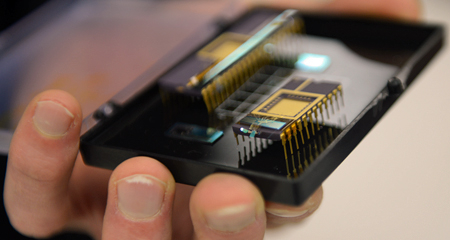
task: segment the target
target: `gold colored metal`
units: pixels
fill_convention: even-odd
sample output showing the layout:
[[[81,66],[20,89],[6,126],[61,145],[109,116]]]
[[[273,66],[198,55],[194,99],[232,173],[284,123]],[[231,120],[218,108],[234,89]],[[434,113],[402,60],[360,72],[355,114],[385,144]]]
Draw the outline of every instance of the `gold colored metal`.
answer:
[[[304,117],[303,115],[302,119],[303,125],[305,128],[307,135],[307,139],[310,139],[310,133],[309,135],[308,125],[307,125],[308,123],[305,115]]]
[[[330,119],[330,114],[328,108],[328,102],[327,104],[328,99],[326,98],[324,98],[322,102],[324,103],[327,114],[327,119]]]
[[[322,121],[322,125],[326,124],[324,122],[323,107],[322,109],[323,105],[322,102],[319,102],[317,106],[319,107],[320,112]]]
[[[313,135],[315,135],[315,131],[314,128],[315,128],[312,117],[312,111],[308,111],[307,113],[309,120],[309,121],[311,125],[312,136]]]
[[[331,94],[327,94],[329,95],[327,96],[330,102],[330,107],[333,115],[334,113],[335,115],[333,104],[332,93],[329,93]]]
[[[317,131],[321,130],[320,129],[318,117],[317,111],[317,107],[315,105],[312,110],[314,113],[314,115],[316,122]]]
[[[285,157],[286,167],[288,175],[287,175],[289,179],[290,174],[288,160],[286,148],[286,137],[284,133],[283,132],[280,136],[284,150]]]
[[[294,124],[296,124],[298,128],[298,132],[299,131],[301,136],[302,144],[305,144],[303,133],[302,129],[302,125],[301,120],[299,120]]]
[[[297,128],[295,123],[291,125],[293,135],[295,139],[297,149],[298,151],[299,147],[297,136]]]
[[[336,89],[332,91],[332,93],[335,98],[336,105],[338,112],[340,109],[338,100],[337,93],[338,90]]]
[[[209,113],[210,112],[212,111],[212,108],[209,96],[207,93],[207,91],[204,87],[201,92],[206,106]]]

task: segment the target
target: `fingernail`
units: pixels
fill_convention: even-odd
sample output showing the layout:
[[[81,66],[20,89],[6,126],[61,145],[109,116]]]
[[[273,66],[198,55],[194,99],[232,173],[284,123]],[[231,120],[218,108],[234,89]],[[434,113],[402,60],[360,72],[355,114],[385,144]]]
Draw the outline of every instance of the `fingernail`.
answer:
[[[281,217],[285,217],[289,218],[298,217],[302,216],[308,213],[309,210],[307,209],[299,211],[294,211],[283,209],[266,209],[266,213],[267,212],[273,215]]]
[[[163,203],[166,187],[166,183],[150,175],[138,174],[121,179],[117,183],[118,208],[124,216],[132,220],[141,220],[151,218],[159,214]]]
[[[227,207],[217,210],[211,212],[207,212],[204,214],[206,222],[210,228],[221,231],[230,232],[237,232],[241,230],[252,223],[256,220],[256,208],[254,203],[250,204],[244,204]]]
[[[58,103],[48,100],[38,102],[34,113],[33,120],[35,127],[44,135],[54,137],[59,137],[65,135],[69,129],[74,119],[74,115],[66,108],[62,105]]]
[[[290,218],[303,216],[307,214],[313,209],[316,207],[316,203],[313,198],[309,198],[307,202],[306,202],[300,207],[296,209],[297,208],[267,208],[266,206],[266,212],[276,216]]]

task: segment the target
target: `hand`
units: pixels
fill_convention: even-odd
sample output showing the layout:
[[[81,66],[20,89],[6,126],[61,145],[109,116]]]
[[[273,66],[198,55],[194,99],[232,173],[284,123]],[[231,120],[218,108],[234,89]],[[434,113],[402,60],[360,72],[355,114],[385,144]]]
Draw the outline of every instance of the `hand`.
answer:
[[[73,97],[63,91],[51,90],[40,94],[33,99],[25,111],[16,130],[11,145],[5,182],[4,195],[5,206],[11,222],[15,228],[24,234],[36,237],[47,237],[59,232],[69,230],[86,232],[97,239],[192,239],[262,239],[266,226],[300,221],[316,210],[322,200],[322,191],[321,187],[303,206],[291,207],[264,201],[256,187],[246,179],[232,174],[216,174],[206,177],[195,187],[175,183],[171,174],[162,164],[153,159],[140,157],[127,160],[112,171],[85,166],[79,157],[77,159],[79,140],[79,135],[82,117],[79,104]],[[325,11],[351,12],[355,9],[360,9],[364,14],[378,13],[392,17],[416,19],[419,11],[416,2],[404,0],[386,1],[386,5],[377,5],[378,1],[337,0],[331,3],[320,3]],[[369,7],[365,12],[359,8],[375,5],[383,8]],[[304,4],[311,1],[300,1]]]

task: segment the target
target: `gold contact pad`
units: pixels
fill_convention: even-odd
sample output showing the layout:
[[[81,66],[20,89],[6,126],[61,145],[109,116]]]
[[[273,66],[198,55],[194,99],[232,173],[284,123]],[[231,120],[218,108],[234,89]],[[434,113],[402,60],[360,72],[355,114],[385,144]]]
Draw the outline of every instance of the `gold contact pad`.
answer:
[[[285,98],[281,100],[276,104],[276,105],[268,110],[268,113],[276,115],[290,116],[294,116],[298,113],[298,109],[302,109],[306,107],[311,103],[309,102],[292,99]]]
[[[326,95],[306,92],[302,92],[291,90],[281,89],[274,94],[250,113],[256,115],[272,117],[290,119],[294,120],[298,118],[308,112],[311,108],[317,104],[322,101],[325,96]],[[305,100],[298,99],[300,97]],[[308,98],[311,100],[306,100]]]
[[[196,53],[200,57],[206,58],[214,60],[222,60],[230,54],[251,37],[247,35],[229,32],[225,32],[215,39],[213,41]]]

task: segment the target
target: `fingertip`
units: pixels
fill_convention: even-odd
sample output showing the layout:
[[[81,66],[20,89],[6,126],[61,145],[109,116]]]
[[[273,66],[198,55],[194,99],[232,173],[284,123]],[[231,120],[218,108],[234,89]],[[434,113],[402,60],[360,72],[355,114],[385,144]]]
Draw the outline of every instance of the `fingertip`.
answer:
[[[75,98],[70,94],[60,90],[48,90],[39,94],[31,101],[23,114],[18,126],[15,131],[12,140],[9,153],[8,166],[10,170],[15,169],[33,179],[41,181],[60,181],[64,178],[67,182],[74,164],[78,150],[82,115],[80,106]]]
[[[61,90],[47,90],[34,97],[27,107],[20,121],[16,131],[24,131],[29,134],[37,132],[42,139],[57,140],[64,137],[69,138],[78,136],[81,127],[82,115],[81,108],[78,102],[73,96],[66,92]]]
[[[171,173],[162,163],[154,159],[146,157],[135,157],[121,163],[112,173],[110,181],[110,193],[115,194],[116,206],[123,216],[132,221],[144,221],[159,217],[159,215],[165,215],[172,208],[168,208],[164,205],[171,204],[175,188],[175,182]]]
[[[175,188],[175,182],[169,170],[162,164],[154,159],[145,157],[135,157],[120,164],[113,172],[110,179],[109,186],[108,199],[103,228],[104,239],[144,238],[142,237],[152,236],[151,239],[168,239],[171,235],[171,219],[173,199]]]
[[[299,206],[290,206],[282,204],[271,202],[266,202],[265,206],[267,214],[267,223],[268,227],[273,227],[287,223],[299,222],[310,216],[312,214],[318,209],[322,201],[323,197],[323,189],[321,185],[305,203]]]
[[[149,157],[139,156],[127,160],[118,165],[114,170],[111,176],[110,182],[116,182],[122,179],[133,175],[140,174],[145,174],[150,175],[168,184],[168,187],[174,187],[174,180],[172,175],[165,165],[158,161]]]
[[[259,191],[251,182],[244,178],[236,175],[228,174],[213,174],[200,181],[192,193],[190,205],[190,210],[196,236],[200,239],[226,239],[232,237],[235,239],[262,239],[265,229],[265,223],[264,201]]]

